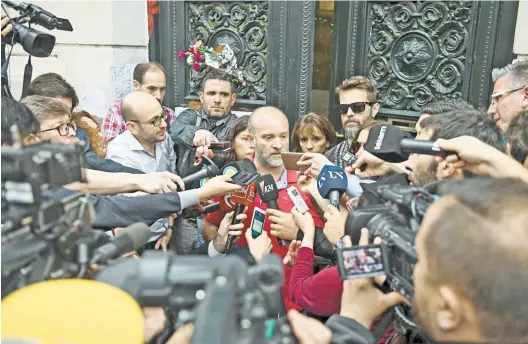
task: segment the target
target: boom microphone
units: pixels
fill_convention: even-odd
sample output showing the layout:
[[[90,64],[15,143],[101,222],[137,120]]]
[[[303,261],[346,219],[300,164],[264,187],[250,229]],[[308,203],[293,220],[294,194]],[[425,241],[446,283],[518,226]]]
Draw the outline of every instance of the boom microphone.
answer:
[[[149,228],[146,224],[138,222],[127,227],[110,242],[101,246],[95,250],[90,265],[95,263],[102,262],[118,257],[128,252],[130,252],[140,248],[147,243],[151,235]]]
[[[368,138],[363,147],[366,151],[387,162],[394,163],[399,163],[405,161],[409,158],[409,153],[402,150],[401,143],[402,139],[410,138],[411,137],[410,133],[389,124],[381,124],[371,129]]]
[[[231,224],[233,225],[238,223],[237,216],[243,212],[245,206],[251,205],[255,199],[256,195],[256,191],[255,182],[252,182],[247,188],[240,190],[236,190],[232,193],[231,200],[236,205],[235,212],[233,216]],[[234,241],[234,237],[229,234],[226,244],[226,248],[225,253],[228,253]]]
[[[279,196],[277,187],[274,179],[272,175],[267,174],[259,177],[255,182],[257,187],[257,191],[260,197],[263,202],[267,203],[268,208],[272,209],[279,210],[277,200]],[[284,246],[290,243],[290,241],[277,237],[279,245]]]
[[[342,195],[347,189],[348,181],[345,171],[341,167],[333,165],[325,165],[319,174],[318,178],[317,183],[318,190],[322,197],[329,200],[331,204],[339,210],[339,200]]]
[[[197,172],[182,178],[182,180],[186,187],[187,187],[204,178],[211,178],[221,174],[221,172],[217,166],[215,165],[206,165],[208,166],[204,166],[201,170]]]

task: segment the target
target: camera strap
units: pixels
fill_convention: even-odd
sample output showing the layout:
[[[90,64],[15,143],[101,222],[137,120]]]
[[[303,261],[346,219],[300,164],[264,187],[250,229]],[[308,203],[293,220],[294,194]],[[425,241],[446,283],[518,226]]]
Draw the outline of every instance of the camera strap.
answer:
[[[24,98],[27,94],[29,89],[30,84],[32,75],[32,70],[33,72],[31,61],[31,55],[29,55],[28,61],[25,67],[24,71],[24,75],[22,91],[21,97],[20,99]]]

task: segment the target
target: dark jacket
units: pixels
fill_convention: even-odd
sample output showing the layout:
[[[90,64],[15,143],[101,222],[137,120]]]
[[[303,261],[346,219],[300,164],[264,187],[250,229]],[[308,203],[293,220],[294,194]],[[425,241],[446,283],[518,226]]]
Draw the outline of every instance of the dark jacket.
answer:
[[[170,134],[173,141],[178,160],[176,169],[179,176],[184,177],[198,171],[202,166],[193,166],[195,159],[196,148],[193,145],[194,136],[196,131],[200,129],[208,130],[220,141],[228,141],[231,130],[238,119],[237,116],[231,113],[227,116],[218,120],[211,119],[202,109],[198,110],[188,109],[181,112],[171,126],[171,130]],[[220,167],[226,163],[226,157],[218,156],[213,161]]]
[[[79,127],[76,132],[77,136],[79,140],[84,142],[84,157],[86,169],[87,168],[107,172],[115,173],[118,172],[122,172],[134,174],[145,174],[142,171],[122,165],[112,160],[103,158],[96,154],[96,153],[90,146],[90,140],[87,133],[85,129]]]

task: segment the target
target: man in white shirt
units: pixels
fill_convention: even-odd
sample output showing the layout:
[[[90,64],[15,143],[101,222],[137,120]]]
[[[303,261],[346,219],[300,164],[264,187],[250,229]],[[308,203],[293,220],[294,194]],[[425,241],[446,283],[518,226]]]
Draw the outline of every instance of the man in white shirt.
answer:
[[[171,138],[166,132],[166,114],[163,110],[161,104],[150,94],[143,92],[135,91],[126,96],[122,102],[122,113],[125,120],[127,129],[108,144],[106,158],[111,159],[125,166],[135,168],[146,173],[168,171],[175,172],[176,157]],[[157,220],[150,228],[152,235],[147,246],[148,248],[161,247],[165,249],[172,235],[172,231],[169,227],[167,218]]]

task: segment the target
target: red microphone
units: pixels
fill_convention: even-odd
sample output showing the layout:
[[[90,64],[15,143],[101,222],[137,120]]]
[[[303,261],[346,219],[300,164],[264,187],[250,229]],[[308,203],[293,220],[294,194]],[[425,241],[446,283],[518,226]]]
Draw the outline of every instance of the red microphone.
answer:
[[[237,216],[242,213],[245,207],[250,205],[254,202],[256,195],[256,187],[253,181],[247,188],[240,190],[234,191],[231,195],[231,202],[236,204],[235,212],[232,219],[232,224],[238,224]],[[234,241],[234,237],[229,234],[226,244],[226,248],[225,253],[228,253]]]
[[[220,204],[220,210],[227,213],[232,211],[235,210],[236,206],[236,204],[234,204],[231,198],[232,196],[231,194],[227,194],[220,198],[219,202]]]

